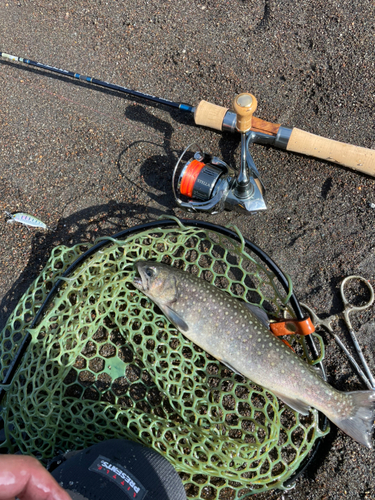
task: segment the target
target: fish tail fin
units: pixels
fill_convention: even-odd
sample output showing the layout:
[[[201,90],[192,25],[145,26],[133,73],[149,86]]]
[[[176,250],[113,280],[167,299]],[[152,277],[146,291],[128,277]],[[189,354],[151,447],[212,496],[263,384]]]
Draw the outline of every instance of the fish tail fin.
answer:
[[[369,391],[358,391],[345,393],[348,398],[350,398],[350,410],[349,414],[343,415],[336,415],[331,419],[333,423],[358,442],[371,449],[372,445],[371,439],[372,435],[372,430],[375,414],[375,390]]]

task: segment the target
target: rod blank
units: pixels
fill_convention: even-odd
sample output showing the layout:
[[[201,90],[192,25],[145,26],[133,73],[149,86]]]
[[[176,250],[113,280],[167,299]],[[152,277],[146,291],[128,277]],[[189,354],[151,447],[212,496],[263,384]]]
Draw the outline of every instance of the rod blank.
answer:
[[[101,80],[62,69],[31,60],[15,56],[0,51],[0,57],[13,61],[19,62],[43,69],[62,75],[88,82],[99,86],[134,96],[179,109],[183,111],[194,112],[195,108],[187,104],[179,103],[173,101],[137,91],[130,89],[129,88]]]

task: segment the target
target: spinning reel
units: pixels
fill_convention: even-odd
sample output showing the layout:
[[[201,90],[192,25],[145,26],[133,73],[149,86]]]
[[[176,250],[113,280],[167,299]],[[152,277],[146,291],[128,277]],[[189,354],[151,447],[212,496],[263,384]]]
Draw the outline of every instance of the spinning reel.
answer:
[[[253,142],[268,144],[278,143],[279,148],[282,141],[281,134],[275,136],[251,130],[253,114],[257,106],[257,99],[251,94],[244,93],[236,96],[233,105],[235,112],[226,111],[225,115],[220,117],[222,130],[237,131],[241,132],[241,159],[240,168],[237,172],[219,158],[205,153],[196,145],[198,149],[192,157],[187,157],[187,152],[193,144],[187,147],[178,160],[173,173],[172,186],[176,202],[178,206],[190,212],[207,212],[213,214],[226,210],[233,210],[243,213],[250,213],[267,209],[264,198],[265,188],[249,150],[250,146]],[[199,109],[200,104],[195,111],[195,121],[199,120],[202,113],[213,111],[210,115],[220,112],[222,108],[210,104],[208,109]],[[287,144],[289,136],[285,127],[280,127],[286,136],[283,141]],[[207,123],[207,117],[203,117],[204,122]]]

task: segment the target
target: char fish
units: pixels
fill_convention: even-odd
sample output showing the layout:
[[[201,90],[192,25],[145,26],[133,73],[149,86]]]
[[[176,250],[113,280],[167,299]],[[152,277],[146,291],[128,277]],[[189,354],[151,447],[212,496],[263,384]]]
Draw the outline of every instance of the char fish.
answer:
[[[161,263],[150,261],[139,261],[135,263],[139,276],[133,280],[133,285],[151,299],[182,334],[234,371],[246,377],[255,383],[270,391],[296,411],[306,415],[312,406],[323,413],[336,425],[355,440],[369,448],[372,447],[371,438],[375,407],[375,391],[340,392],[324,381],[316,370],[299,357],[268,329],[268,316],[261,308],[247,304],[204,280],[188,273]]]

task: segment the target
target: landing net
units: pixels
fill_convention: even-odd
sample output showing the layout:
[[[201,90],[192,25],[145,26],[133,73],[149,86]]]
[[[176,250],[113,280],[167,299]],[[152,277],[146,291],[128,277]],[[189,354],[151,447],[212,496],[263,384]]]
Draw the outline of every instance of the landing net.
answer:
[[[0,336],[0,381],[4,378],[15,352],[29,330],[31,341],[15,375],[6,390],[0,413],[5,425],[5,447],[11,452],[19,451],[34,455],[44,462],[62,452],[85,448],[97,442],[113,438],[129,438],[156,449],[172,463],[184,482],[188,498],[205,499],[239,499],[274,488],[284,488],[284,482],[294,474],[323,433],[319,426],[319,415],[314,409],[306,416],[293,412],[266,390],[235,374],[179,333],[156,306],[130,283],[135,275],[133,263],[139,259],[161,261],[195,274],[235,296],[263,307],[271,317],[295,316],[289,303],[290,291],[286,293],[275,275],[263,262],[253,256],[242,239],[237,241],[216,231],[178,224],[136,232],[122,241],[113,239],[83,262],[64,280],[35,328],[27,330],[52,287],[66,269],[92,245],[79,244],[71,248],[60,246],[54,249],[46,266],[19,302]],[[293,346],[303,357],[307,354],[296,338]]]

